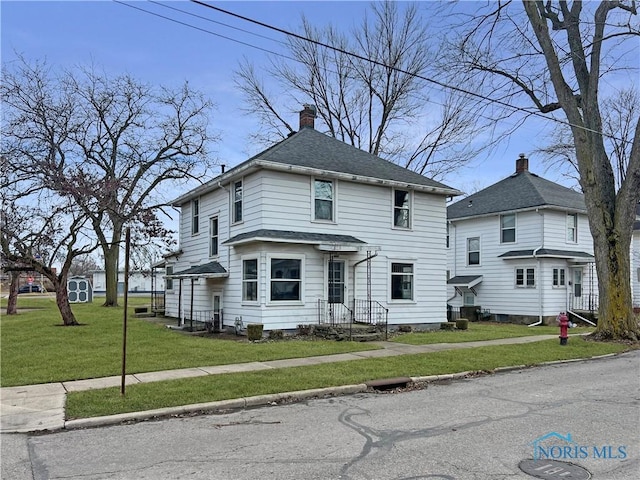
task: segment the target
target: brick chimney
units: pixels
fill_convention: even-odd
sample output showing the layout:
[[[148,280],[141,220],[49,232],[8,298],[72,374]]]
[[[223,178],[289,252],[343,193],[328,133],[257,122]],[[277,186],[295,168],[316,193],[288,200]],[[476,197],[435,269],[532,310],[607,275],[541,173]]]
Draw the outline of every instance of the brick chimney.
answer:
[[[299,124],[299,129],[301,130],[304,128],[309,128],[314,129],[314,120],[316,117],[316,109],[315,105],[303,104],[303,109],[300,113]]]
[[[516,161],[516,174],[529,171],[528,164],[528,158],[526,158],[525,154],[520,152],[519,157]]]

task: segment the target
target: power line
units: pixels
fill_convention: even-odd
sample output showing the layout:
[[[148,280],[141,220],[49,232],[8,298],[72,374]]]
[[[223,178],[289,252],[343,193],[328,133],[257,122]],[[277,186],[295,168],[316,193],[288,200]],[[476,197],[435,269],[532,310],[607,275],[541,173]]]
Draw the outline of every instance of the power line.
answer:
[[[257,49],[266,53],[283,57],[293,61],[297,61],[293,58],[277,52],[244,42],[209,30],[163,15],[126,3],[119,0],[112,0],[116,3],[163,19],[212,35],[249,47]],[[188,13],[187,11],[182,13]]]
[[[260,26],[300,40],[308,42],[343,54],[361,60],[407,75],[416,77],[438,86],[480,99],[484,101],[496,104],[515,111],[521,112],[572,127],[579,128],[591,133],[595,133],[625,142],[625,140],[603,132],[595,130],[546,115],[538,111],[516,106],[500,100],[490,98],[480,94],[436,80],[432,78],[410,72],[400,68],[387,65],[383,62],[375,60],[323,42],[309,38],[269,24],[208,4],[199,0],[189,0],[193,3],[219,12]]]

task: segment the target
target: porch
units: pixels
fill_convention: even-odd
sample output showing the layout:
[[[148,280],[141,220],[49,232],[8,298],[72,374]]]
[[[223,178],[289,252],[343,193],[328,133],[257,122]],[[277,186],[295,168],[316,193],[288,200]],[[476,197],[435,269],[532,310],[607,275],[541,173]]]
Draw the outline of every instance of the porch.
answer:
[[[385,341],[388,337],[388,309],[378,301],[363,299],[354,299],[352,309],[343,303],[333,302],[326,300],[319,299],[317,307],[318,319],[318,324],[335,326],[349,329],[349,337],[352,338],[353,334],[354,325],[360,325],[371,326],[383,329]]]

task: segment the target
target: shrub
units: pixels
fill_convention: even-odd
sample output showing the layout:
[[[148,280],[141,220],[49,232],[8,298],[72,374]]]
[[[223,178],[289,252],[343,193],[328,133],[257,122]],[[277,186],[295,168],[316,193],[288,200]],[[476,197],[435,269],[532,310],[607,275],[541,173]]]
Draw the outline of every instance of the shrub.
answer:
[[[410,325],[401,325],[398,327],[398,331],[404,333],[408,333],[412,332],[412,326]]]
[[[456,328],[456,323],[454,322],[445,322],[440,324],[441,329],[446,330],[454,330],[455,326]]]
[[[274,330],[270,330],[268,334],[268,338],[272,340],[279,340],[283,339],[284,335],[283,331],[278,329]]]
[[[313,325],[307,324],[299,324],[297,327],[299,335],[304,336],[309,336],[313,334]]]
[[[456,320],[455,324],[457,329],[462,330],[467,330],[468,328],[468,323],[469,323],[468,319],[464,318],[460,318]]]
[[[253,341],[259,340],[262,339],[263,332],[263,328],[264,328],[263,324],[248,324],[247,327],[247,334],[248,340]]]

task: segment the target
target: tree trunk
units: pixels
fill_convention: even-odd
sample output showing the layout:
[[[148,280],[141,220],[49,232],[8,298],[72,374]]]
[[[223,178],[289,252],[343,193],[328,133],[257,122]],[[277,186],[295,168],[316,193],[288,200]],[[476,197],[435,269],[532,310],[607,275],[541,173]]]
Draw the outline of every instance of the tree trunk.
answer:
[[[104,264],[106,283],[106,297],[103,306],[108,307],[113,307],[118,306],[118,274],[119,252],[119,242],[114,242],[107,248],[103,248],[104,256]]]
[[[617,240],[608,242],[596,241],[594,243],[599,293],[598,324],[593,336],[599,340],[619,339],[637,341],[640,337],[640,328],[633,314],[631,289],[630,284],[630,258],[629,241],[625,241],[630,235],[624,231],[619,233],[612,229],[606,237]]]
[[[13,315],[17,314],[17,305],[18,287],[19,272],[11,271],[10,274],[11,281],[10,282],[9,291],[6,314],[9,315]]]
[[[54,286],[56,289],[56,302],[62,317],[63,324],[66,326],[72,326],[79,325],[71,309],[68,297],[67,285],[66,278],[62,279],[62,280],[54,282]]]

